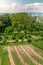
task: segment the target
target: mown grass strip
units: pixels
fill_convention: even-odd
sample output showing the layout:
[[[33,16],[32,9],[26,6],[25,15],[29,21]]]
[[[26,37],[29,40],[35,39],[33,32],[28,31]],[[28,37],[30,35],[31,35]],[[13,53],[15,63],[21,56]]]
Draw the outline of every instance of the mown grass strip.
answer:
[[[22,56],[27,63],[27,64],[31,65],[35,65],[29,58],[27,55],[22,54]]]
[[[43,60],[42,60],[38,57],[34,55],[31,55],[37,62],[43,65]]]
[[[15,51],[12,51],[13,58],[15,61],[16,65],[22,65],[22,64],[19,59]]]
[[[3,54],[2,53],[2,58],[1,65],[10,65],[10,63],[8,58],[8,54],[5,50]]]

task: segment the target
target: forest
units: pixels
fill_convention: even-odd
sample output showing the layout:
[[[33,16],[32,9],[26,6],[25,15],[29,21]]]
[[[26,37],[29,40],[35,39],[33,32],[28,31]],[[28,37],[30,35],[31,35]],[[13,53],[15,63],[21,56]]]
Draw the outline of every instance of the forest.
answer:
[[[0,15],[0,33],[2,33],[11,34],[15,32],[22,32],[20,31],[27,32],[35,32],[38,31],[36,32],[43,31],[43,24],[39,23],[39,19],[37,22],[37,16],[32,16],[24,12],[22,13],[10,14],[4,14]],[[41,20],[40,21],[41,23]]]

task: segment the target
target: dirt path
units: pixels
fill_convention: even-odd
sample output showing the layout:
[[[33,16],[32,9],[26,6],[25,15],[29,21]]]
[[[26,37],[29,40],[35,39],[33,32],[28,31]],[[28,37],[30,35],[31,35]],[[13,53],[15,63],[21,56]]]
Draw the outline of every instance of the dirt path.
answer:
[[[20,53],[19,47],[18,49],[17,46],[14,46],[15,51],[17,54],[22,64],[23,65],[27,65],[27,64],[22,57]]]
[[[8,52],[9,62],[10,60],[10,65],[15,65],[15,63],[13,59],[11,51],[10,46],[7,46],[6,48]]]
[[[31,61],[37,65],[42,65],[39,63],[33,58],[31,56],[23,47],[23,46],[20,45],[20,47],[26,54],[30,59]]]
[[[34,50],[30,45],[26,45],[26,46],[32,53],[38,57],[43,60],[43,57],[42,57],[36,52]]]

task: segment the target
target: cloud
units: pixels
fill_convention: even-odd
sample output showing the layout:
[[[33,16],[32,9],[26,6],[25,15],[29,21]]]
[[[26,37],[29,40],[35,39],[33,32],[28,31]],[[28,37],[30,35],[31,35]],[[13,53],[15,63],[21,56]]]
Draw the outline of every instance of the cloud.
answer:
[[[38,12],[43,12],[43,3],[34,3],[32,4],[28,4],[24,5],[24,6],[26,10],[27,11]]]
[[[31,12],[29,11],[34,12],[43,12],[43,3],[37,3],[27,4],[23,5],[18,3],[14,3],[12,4],[6,4],[0,5],[0,13],[4,13],[9,12],[9,13],[14,12]]]

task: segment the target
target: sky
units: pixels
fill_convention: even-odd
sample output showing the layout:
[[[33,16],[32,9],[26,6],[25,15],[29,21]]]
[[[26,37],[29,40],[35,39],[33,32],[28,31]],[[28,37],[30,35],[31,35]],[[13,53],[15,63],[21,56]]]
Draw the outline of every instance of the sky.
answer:
[[[0,4],[11,4],[16,2],[17,3],[25,4],[32,3],[42,3],[43,1],[43,0],[0,0]]]
[[[8,13],[21,12],[43,12],[43,0],[0,0],[0,13]]]

